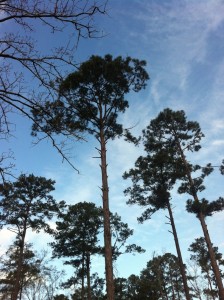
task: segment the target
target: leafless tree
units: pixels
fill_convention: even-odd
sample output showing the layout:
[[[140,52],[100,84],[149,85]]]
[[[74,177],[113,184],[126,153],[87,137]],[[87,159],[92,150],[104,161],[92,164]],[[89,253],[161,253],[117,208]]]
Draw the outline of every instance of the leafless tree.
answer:
[[[10,124],[8,113],[12,111],[21,113],[30,119],[34,122],[31,112],[34,106],[42,107],[44,100],[57,95],[57,83],[63,75],[64,71],[72,67],[77,67],[74,61],[74,54],[80,38],[92,38],[101,36],[101,34],[96,28],[94,21],[95,17],[106,13],[106,0],[47,0],[0,0],[0,26],[1,28],[0,39],[0,131],[1,137],[6,137],[10,132]],[[62,148],[55,140],[53,136],[46,133],[43,138],[48,137],[53,145],[66,160],[71,164]],[[50,44],[54,48],[49,50],[49,45],[40,46],[41,42],[40,37],[43,31],[49,34],[50,38]],[[63,33],[63,45],[61,45],[61,36]],[[78,134],[74,138],[80,138]]]

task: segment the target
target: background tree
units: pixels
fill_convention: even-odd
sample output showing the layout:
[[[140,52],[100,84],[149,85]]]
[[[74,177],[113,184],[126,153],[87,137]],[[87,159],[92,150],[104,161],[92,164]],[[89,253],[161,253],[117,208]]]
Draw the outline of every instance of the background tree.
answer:
[[[212,268],[208,250],[206,245],[205,238],[201,237],[196,239],[195,240],[190,246],[188,250],[192,253],[190,259],[196,262],[201,269],[202,274],[204,274],[204,277],[207,279],[208,285],[207,289],[204,289],[204,293],[211,296],[212,299],[216,299],[218,295],[215,278],[214,277],[214,273],[212,272]],[[220,267],[224,265],[224,261],[222,258],[222,254],[218,252],[218,247],[213,247],[213,250],[215,254],[217,260]],[[220,268],[220,272],[223,279],[223,275],[221,269]]]
[[[64,207],[64,201],[57,203],[50,194],[54,189],[54,181],[41,177],[37,177],[33,175],[21,175],[17,181],[11,183],[9,182],[0,185],[0,222],[1,226],[9,225],[9,230],[16,233],[16,237],[19,247],[18,262],[14,287],[13,291],[12,300],[17,300],[18,295],[21,287],[21,275],[24,256],[25,240],[28,228],[34,230],[32,231],[38,232],[42,229],[47,232],[51,232],[49,224],[45,221],[52,219],[54,215],[59,213],[60,209]]]
[[[135,244],[127,244],[127,240],[133,235],[134,231],[134,230],[129,228],[127,223],[125,223],[121,221],[121,217],[116,213],[112,213],[110,214],[110,218],[112,237],[112,251],[113,261],[115,262],[118,258],[121,255],[127,253],[144,253],[145,251],[142,247]]]
[[[24,289],[23,296],[26,299],[51,300],[53,300],[57,293],[62,281],[65,274],[63,270],[58,270],[58,267],[52,265],[52,259],[49,258],[49,254],[46,250],[42,250],[41,252],[36,254],[36,265],[38,266],[39,272],[37,275],[27,282],[27,284]]]
[[[164,255],[155,256],[148,262],[146,267],[140,273],[140,277],[133,274],[128,277],[127,279],[123,278],[119,278],[115,280],[116,295],[120,295],[116,299],[123,299],[136,300],[143,299],[158,300],[179,299],[183,299],[184,292],[178,260],[176,256],[169,253],[165,253]]]
[[[104,292],[105,284],[105,280],[99,277],[97,273],[93,273],[95,274],[92,274],[90,279],[91,291],[91,299],[94,300],[105,300],[106,298],[106,296]],[[74,300],[81,300],[82,298],[82,289],[80,288],[75,288],[73,294],[72,292],[71,299]],[[88,291],[85,289],[86,295]],[[86,299],[85,297],[84,299]]]
[[[119,300],[127,299],[127,279],[125,278],[118,277],[114,279],[115,291],[115,299],[117,300],[121,299]]]
[[[137,300],[139,299],[139,292],[141,284],[141,282],[139,276],[132,274],[127,278],[127,297],[128,299]]]
[[[128,101],[123,97],[132,90],[137,92],[144,88],[148,79],[148,75],[144,68],[146,63],[137,59],[117,57],[114,60],[111,55],[106,55],[105,57],[93,56],[87,61],[81,64],[78,70],[71,74],[61,82],[59,98],[52,102],[47,102],[44,111],[36,107],[33,111],[35,122],[33,126],[33,133],[36,134],[41,128],[35,124],[40,124],[44,131],[50,134],[54,131],[57,135],[65,130],[67,134],[72,136],[77,132],[81,133],[86,132],[94,136],[99,144],[98,150],[101,164],[103,209],[104,221],[105,261],[106,274],[107,294],[108,300],[114,299],[113,275],[110,222],[109,199],[109,194],[107,170],[106,145],[109,140],[122,136],[125,132],[122,125],[117,122],[119,113],[124,113],[128,105]]]
[[[1,61],[0,72],[0,108],[1,130],[8,133],[11,131],[9,114],[14,111],[23,115],[34,121],[30,111],[34,106],[38,106],[40,110],[43,108],[42,102],[44,97],[49,98],[57,93],[57,85],[51,84],[63,75],[62,65],[67,69],[75,66],[74,58],[75,50],[81,37],[92,38],[101,36],[97,30],[94,20],[96,16],[105,14],[105,8],[107,1],[101,0],[97,1],[87,0],[82,1],[70,0],[66,1],[60,0],[42,1],[36,0],[31,1],[25,0],[0,0],[0,9],[1,13],[0,18],[1,27],[0,42],[0,57]],[[40,47],[41,40],[36,37],[41,30],[51,35],[51,48],[44,47]],[[65,159],[67,158],[60,145],[56,143],[53,137],[49,135],[45,131],[45,136],[50,138],[51,142]],[[63,31],[63,44],[61,44],[60,36]],[[40,93],[34,92],[37,87]],[[41,123],[36,125],[41,128]]]
[[[144,299],[183,299],[183,286],[181,278],[181,275],[179,267],[178,259],[175,255],[168,253],[163,254],[165,255],[155,257],[147,263],[147,267],[141,271],[140,278],[142,286],[142,295],[146,292]]]
[[[92,290],[91,282],[100,283],[94,275],[91,281],[91,260],[92,256],[97,254],[99,255],[104,254],[104,247],[98,242],[101,240],[100,236],[103,229],[103,215],[101,207],[96,207],[94,203],[81,202],[73,205],[68,206],[67,212],[60,214],[60,220],[56,222],[57,225],[55,235],[54,233],[55,242],[51,243],[53,250],[53,255],[57,257],[65,257],[66,259],[65,264],[72,265],[75,269],[75,274],[63,284],[64,287],[69,288],[73,286],[76,287],[81,283],[81,289],[78,288],[74,294],[77,298],[80,294],[81,299],[85,299],[87,293],[87,298],[91,299],[95,296]],[[110,222],[111,222],[112,238],[112,253],[114,261],[122,254],[136,252],[140,253],[145,251],[141,247],[134,244],[127,244],[127,239],[133,235],[133,231],[129,228],[127,223],[122,223],[120,216],[111,213]]]
[[[54,300],[69,300],[69,298],[63,294],[59,294],[54,296]]]
[[[87,285],[88,299],[91,299],[90,273],[91,257],[101,251],[101,249],[98,245],[98,235],[100,231],[102,222],[101,219],[101,209],[97,208],[94,203],[81,202],[74,205],[68,206],[67,212],[60,214],[60,220],[56,222],[56,231],[54,235],[55,241],[51,245],[53,248],[53,255],[56,257],[65,257],[70,259],[66,259],[65,263],[73,266],[76,270],[76,274],[67,281],[67,285],[76,285],[81,278],[81,299],[84,299],[85,295],[85,277],[87,280]]]
[[[126,204],[137,204],[144,208],[146,208],[143,213],[138,219],[141,223],[151,218],[152,214],[161,209],[167,209],[169,214],[169,220],[172,230],[178,257],[180,270],[182,275],[186,299],[190,300],[191,298],[187,281],[187,278],[181,252],[174,220],[171,202],[171,196],[170,191],[173,187],[175,183],[185,175],[181,161],[176,155],[175,152],[168,152],[164,147],[160,139],[154,139],[154,131],[149,125],[146,131],[143,131],[143,141],[145,148],[146,156],[140,156],[135,163],[135,168],[130,170],[123,175],[124,179],[131,178],[133,185],[125,190],[125,194],[130,197]],[[174,156],[177,163],[173,164]]]
[[[219,292],[220,299],[224,300],[224,291],[222,281],[210,238],[205,220],[206,217],[211,215],[217,211],[221,211],[224,207],[224,202],[222,198],[220,198],[216,201],[214,201],[209,204],[207,200],[204,199],[200,200],[197,194],[206,188],[203,184],[204,178],[210,174],[212,170],[211,165],[208,165],[202,169],[199,165],[192,165],[187,160],[186,154],[188,151],[193,152],[199,151],[201,147],[200,142],[203,136],[204,136],[198,123],[197,122],[187,121],[184,111],[173,111],[169,109],[164,109],[150,124],[150,130],[153,130],[154,134],[154,139],[161,143],[166,151],[172,153],[176,153],[173,157],[173,164],[179,167],[185,166],[185,176],[179,190],[180,193],[188,193],[194,200],[188,200],[187,205],[187,211],[195,213],[201,224],[208,249]],[[193,172],[199,171],[200,169],[202,174],[194,178],[193,177]],[[181,165],[178,164],[181,159]],[[175,160],[177,156],[179,160]],[[147,133],[148,127],[146,130],[146,135]]]
[[[15,240],[15,242],[9,248],[1,259],[0,262],[0,270],[1,274],[0,285],[1,285],[0,292],[3,298],[7,299],[7,296],[10,300],[13,292],[13,288],[15,285],[17,274],[18,261],[20,252],[19,240]],[[40,271],[39,266],[36,261],[36,257],[31,244],[25,244],[24,247],[23,260],[21,268],[20,279],[21,281],[19,295],[19,299],[23,298],[22,297],[23,290],[29,283],[31,281],[38,275]]]

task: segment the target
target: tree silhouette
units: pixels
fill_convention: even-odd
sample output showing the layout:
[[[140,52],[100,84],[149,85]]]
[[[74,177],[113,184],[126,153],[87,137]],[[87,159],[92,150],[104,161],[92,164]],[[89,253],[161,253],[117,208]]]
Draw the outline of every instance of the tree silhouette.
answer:
[[[108,300],[114,299],[113,275],[110,222],[109,201],[109,193],[107,169],[106,147],[107,142],[123,135],[127,132],[117,120],[119,113],[124,113],[128,105],[128,101],[123,97],[132,90],[137,92],[144,88],[148,79],[148,75],[144,68],[146,63],[137,59],[118,57],[114,59],[111,55],[106,55],[105,57],[93,56],[87,61],[81,64],[78,70],[71,74],[60,83],[60,90],[59,99],[52,102],[46,102],[45,111],[39,110],[37,106],[33,111],[35,122],[33,128],[33,133],[36,134],[40,129],[36,124],[40,124],[45,132],[58,134],[65,131],[69,136],[72,136],[86,132],[94,136],[99,144],[98,152],[101,163],[102,187],[102,193],[104,224],[105,258],[107,293]],[[129,131],[127,135],[130,139]]]
[[[9,296],[11,298],[15,284],[17,276],[18,261],[20,256],[20,246],[19,241],[17,238],[14,243],[9,248],[6,252],[5,256],[0,260],[0,270],[1,274],[0,285],[1,285],[0,292],[5,297]],[[31,244],[25,244],[23,252],[23,260],[21,268],[20,279],[20,284],[19,299],[21,299],[23,290],[26,285],[29,285],[29,282],[40,273],[39,265],[36,262],[35,252],[34,254]]]
[[[186,299],[191,300],[186,274],[179,243],[175,224],[172,209],[170,192],[177,180],[182,178],[185,174],[181,160],[177,158],[174,151],[170,152],[166,151],[160,139],[154,138],[154,130],[151,126],[153,120],[144,132],[143,130],[143,141],[145,148],[146,156],[140,156],[135,163],[135,168],[130,170],[123,175],[124,179],[131,178],[133,185],[125,190],[125,194],[130,197],[127,204],[137,204],[144,208],[146,208],[142,214],[138,219],[141,223],[151,218],[152,214],[161,209],[167,209],[169,214],[169,221],[171,226],[177,252],[179,264],[183,280]],[[176,164],[172,164],[175,156]]]
[[[81,278],[81,298],[84,299],[85,295],[85,278],[87,278],[87,285],[88,299],[91,300],[90,272],[91,258],[94,254],[100,253],[101,249],[98,245],[98,235],[100,231],[102,223],[101,218],[101,209],[97,208],[94,203],[81,202],[75,205],[69,205],[67,212],[60,215],[60,219],[56,223],[56,231],[54,235],[55,241],[51,245],[53,248],[53,255],[57,257],[65,257],[66,259],[65,264],[72,265],[76,270],[76,276],[72,277],[67,284],[68,285],[76,284]]]
[[[78,289],[76,294],[80,293],[81,299],[85,299],[86,295],[88,300],[91,300],[92,296],[91,275],[91,259],[93,255],[100,255],[104,254],[104,247],[99,242],[103,227],[103,213],[101,207],[96,207],[94,203],[88,202],[82,202],[68,206],[68,210],[60,215],[60,219],[56,222],[57,226],[54,236],[56,241],[51,243],[53,249],[53,255],[56,257],[66,257],[65,264],[70,265],[75,268],[75,275],[63,284],[64,287],[69,287],[78,285],[81,281],[81,289]],[[135,244],[127,244],[127,239],[133,235],[133,231],[128,226],[128,224],[121,221],[121,217],[116,214],[111,213],[110,217],[112,236],[112,254],[114,262],[121,255],[125,253],[132,253],[134,252],[141,253],[145,251]],[[87,281],[87,287],[86,289],[85,280]]]
[[[151,293],[151,296],[146,297],[143,299],[182,299],[183,295],[183,286],[180,279],[181,275],[179,267],[178,259],[175,255],[168,253],[163,254],[165,255],[160,256],[156,256],[147,263],[147,267],[141,271],[140,279],[147,292],[147,282],[150,282],[147,294]],[[151,286],[151,292],[149,290]]]
[[[216,281],[219,291],[219,295],[220,299],[224,300],[224,291],[222,281],[210,238],[205,220],[206,217],[211,215],[215,212],[220,211],[224,208],[224,201],[222,197],[215,201],[208,203],[208,201],[204,199],[200,200],[198,194],[205,189],[203,182],[206,176],[207,176],[212,172],[212,168],[210,164],[203,168],[198,165],[193,165],[189,163],[186,156],[187,152],[195,152],[199,151],[201,147],[200,142],[203,136],[204,136],[198,123],[197,122],[187,121],[184,111],[173,111],[170,109],[164,109],[150,124],[150,130],[153,130],[154,134],[154,139],[159,141],[167,152],[173,153],[173,164],[182,169],[184,165],[185,177],[181,180],[183,181],[179,189],[179,193],[188,193],[194,200],[188,200],[187,205],[187,211],[195,213],[201,224],[208,249],[214,274],[215,274]],[[193,178],[193,173],[200,170],[202,175]],[[150,147],[150,141],[144,147]]]
[[[26,234],[28,229],[32,229],[33,231],[38,232],[42,229],[47,232],[51,233],[51,229],[47,221],[53,218],[53,216],[59,213],[60,209],[64,207],[64,201],[57,203],[50,193],[54,190],[54,181],[41,177],[37,177],[33,175],[20,175],[17,181],[11,183],[9,182],[0,185],[0,195],[1,199],[0,204],[0,226],[10,225],[8,229],[15,233],[18,243],[20,249],[19,252],[15,283],[13,291],[12,300],[17,300],[21,284],[21,275],[24,256],[24,250]]]

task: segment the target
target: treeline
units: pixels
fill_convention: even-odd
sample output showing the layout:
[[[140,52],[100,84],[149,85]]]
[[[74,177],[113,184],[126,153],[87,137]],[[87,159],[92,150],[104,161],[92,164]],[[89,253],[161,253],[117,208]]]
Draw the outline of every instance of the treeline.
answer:
[[[81,65],[75,65],[73,58],[74,47],[71,46],[70,36],[63,33],[69,25],[79,41],[80,36],[93,37],[95,32],[92,22],[95,14],[105,14],[105,3],[88,1],[83,6],[75,1],[51,1],[48,6],[44,1],[34,1],[0,1],[1,17],[1,24],[12,22],[11,26],[0,38],[0,57],[2,61],[0,69],[0,131],[1,139],[8,139],[11,135],[8,114],[15,110],[32,121],[32,135],[39,141],[48,139],[68,164],[74,169],[78,169],[63,150],[64,143],[59,137],[75,142],[92,136],[98,144],[96,148],[100,166],[102,198],[102,208],[88,203],[67,206],[65,202],[56,202],[51,193],[54,189],[54,181],[31,174],[16,177],[12,170],[13,165],[6,162],[11,158],[11,152],[0,157],[0,173],[2,181],[0,187],[0,217],[1,227],[5,226],[15,234],[15,242],[1,259],[1,298],[14,300],[21,299],[66,299],[66,296],[55,295],[55,284],[59,285],[60,274],[53,268],[44,263],[45,254],[38,258],[26,240],[28,230],[38,231],[42,230],[56,238],[52,244],[54,257],[66,257],[66,263],[74,267],[74,276],[63,284],[67,287],[74,286],[73,299],[98,299],[102,296],[109,300],[120,299],[202,299],[203,295],[209,299],[217,298],[224,300],[224,292],[220,267],[222,260],[221,254],[213,247],[205,219],[224,209],[224,199],[220,197],[214,201],[200,197],[200,193],[205,190],[205,179],[214,171],[211,163],[199,165],[189,160],[192,155],[200,150],[203,134],[198,122],[188,121],[184,111],[175,111],[166,109],[150,122],[140,138],[136,138],[120,122],[120,116],[130,106],[125,96],[131,92],[139,92],[146,87],[149,77],[146,67],[146,62],[135,58],[107,55],[103,57],[95,55]],[[167,209],[177,252],[177,258],[169,253],[153,258],[139,276],[135,275],[126,279],[114,278],[113,262],[123,253],[132,252],[144,252],[140,245],[126,244],[126,240],[134,233],[117,215],[110,211],[107,160],[108,142],[120,137],[136,145],[142,141],[146,153],[138,158],[133,168],[125,172],[124,179],[130,178],[132,185],[124,192],[129,198],[128,203],[142,206],[145,210],[138,220],[144,222],[160,209]],[[204,236],[191,245],[194,259],[200,266],[202,272],[209,284],[200,289],[198,283],[190,277],[183,260],[177,234],[172,205],[172,189],[178,185],[178,193],[189,195],[185,209],[199,220]],[[68,41],[46,54],[38,50],[35,40],[31,38],[34,30],[34,22],[53,33],[61,31]],[[91,259],[93,255],[103,255],[105,262],[105,296],[103,290],[104,279],[99,278],[91,268]],[[10,28],[19,27],[21,35],[10,32]],[[85,211],[91,205],[91,216],[85,219]],[[71,69],[76,70],[65,77],[64,72]],[[56,229],[51,228],[49,221],[56,222]],[[131,295],[129,285],[133,278],[133,290]],[[29,89],[31,77],[34,82],[33,89]],[[220,168],[222,175],[224,167],[220,162]],[[154,273],[156,264],[158,273]],[[102,239],[103,245],[97,242]],[[100,240],[99,234],[104,235]]]
[[[94,269],[90,271],[91,261],[90,257],[97,254],[92,245],[88,247],[88,238],[86,239],[85,246],[80,249],[80,243],[76,244],[77,240],[74,237],[74,243],[72,235],[70,250],[69,254],[65,255],[67,245],[63,245],[60,257],[66,257],[66,264],[71,265],[74,269],[74,275],[65,281],[64,271],[59,271],[57,267],[51,265],[52,260],[48,258],[48,254],[45,250],[39,253],[35,252],[31,244],[26,244],[24,248],[23,262],[20,275],[21,282],[19,294],[19,299],[58,300],[78,300],[85,299],[102,300],[107,299],[105,292],[105,279],[98,276]],[[115,287],[115,300],[126,299],[134,300],[147,299],[185,299],[183,282],[178,259],[174,254],[168,253],[161,255],[154,254],[145,267],[139,275],[133,274],[126,278],[116,277],[114,281]],[[185,268],[190,289],[190,293],[193,299],[218,299],[218,293],[216,284],[204,238],[198,238],[190,245],[189,250],[191,254],[190,261]],[[17,274],[20,247],[17,239],[1,259],[1,278],[0,283],[1,299],[10,299],[13,289]],[[216,246],[214,248],[215,254],[220,267],[224,265],[224,261]],[[93,203],[78,203],[77,208],[80,206],[92,207],[96,208]],[[56,244],[53,243],[54,250]],[[73,255],[69,255],[72,251]],[[63,288],[65,292],[62,293]]]
[[[222,267],[224,262],[218,248],[213,246],[211,242],[205,220],[214,213],[223,210],[224,202],[222,196],[213,202],[199,197],[200,193],[205,190],[204,179],[214,171],[210,163],[205,166],[194,165],[187,160],[187,152],[197,152],[201,148],[200,141],[203,136],[198,122],[187,121],[185,112],[166,109],[153,119],[143,132],[142,140],[145,148],[146,155],[138,158],[135,163],[135,167],[124,173],[124,179],[130,178],[132,182],[131,186],[124,191],[129,198],[126,204],[137,204],[145,208],[138,220],[141,223],[153,217],[154,213],[160,209],[167,210],[177,252],[177,257],[169,252],[162,255],[155,255],[147,264],[146,268],[141,271],[140,275],[133,274],[127,278],[114,278],[114,299],[188,299],[221,299],[220,287],[217,282],[223,279]],[[4,182],[0,186],[0,216],[1,226],[7,226],[9,230],[15,233],[15,240],[1,260],[1,270],[0,291],[3,299],[32,299],[70,299],[63,295],[57,295],[57,288],[69,289],[71,299],[107,299],[105,292],[106,279],[99,277],[96,271],[91,266],[92,258],[97,255],[105,256],[105,244],[102,244],[104,229],[104,212],[102,207],[98,207],[93,203],[83,202],[68,206],[64,201],[57,202],[51,194],[54,189],[54,180],[32,175],[21,175],[17,180]],[[177,234],[172,205],[172,190],[175,185],[179,185],[178,192],[190,195],[191,199],[187,201],[186,208],[189,213],[194,213],[199,220],[205,236],[198,238],[190,245],[191,257],[191,264],[186,265],[183,261]],[[39,232],[43,230],[55,239],[50,245],[53,251],[53,258],[62,258],[65,265],[70,265],[75,269],[72,277],[63,282],[61,274],[57,269],[45,263],[46,257],[36,255],[31,245],[26,243],[26,237],[28,230]],[[140,253],[145,252],[140,245],[128,244],[127,239],[133,235],[133,230],[129,228],[127,223],[123,223],[119,215],[110,212],[109,217],[110,223],[112,258],[113,264],[120,255],[133,252]],[[49,225],[49,219],[56,223],[56,228],[52,229]],[[219,168],[222,174],[223,164]]]

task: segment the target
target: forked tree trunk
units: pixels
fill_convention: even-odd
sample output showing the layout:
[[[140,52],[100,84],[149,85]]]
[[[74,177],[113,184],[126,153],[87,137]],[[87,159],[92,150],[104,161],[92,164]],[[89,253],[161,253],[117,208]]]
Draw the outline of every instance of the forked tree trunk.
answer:
[[[172,228],[172,232],[174,237],[175,244],[178,257],[179,265],[182,278],[183,282],[185,295],[187,300],[191,300],[189,289],[187,281],[187,278],[184,266],[181,252],[179,244],[179,242],[178,238],[174,221],[172,210],[170,204],[170,203],[168,200],[167,207],[169,212],[169,216],[170,222]]]
[[[103,129],[101,129],[100,134],[100,152],[99,150],[101,161],[101,165],[102,185],[102,189],[103,211],[104,231],[104,235],[105,257],[105,262],[106,280],[107,300],[114,300],[114,292],[113,269],[112,257],[111,234],[110,222],[109,199],[109,194],[108,179],[107,172],[106,149],[106,144]]]
[[[216,259],[215,255],[210,238],[205,220],[205,216],[204,216],[201,211],[198,216],[199,221],[200,221],[204,236],[207,246],[209,254],[212,267],[216,281],[218,289],[219,294],[219,298],[220,300],[224,300],[224,290],[221,276]],[[192,191],[192,195],[196,203],[200,203],[199,199],[196,192],[193,180],[191,176],[191,173],[188,167],[188,165],[184,154],[180,144],[178,140],[177,143],[180,153],[181,157],[186,169],[186,174]]]

